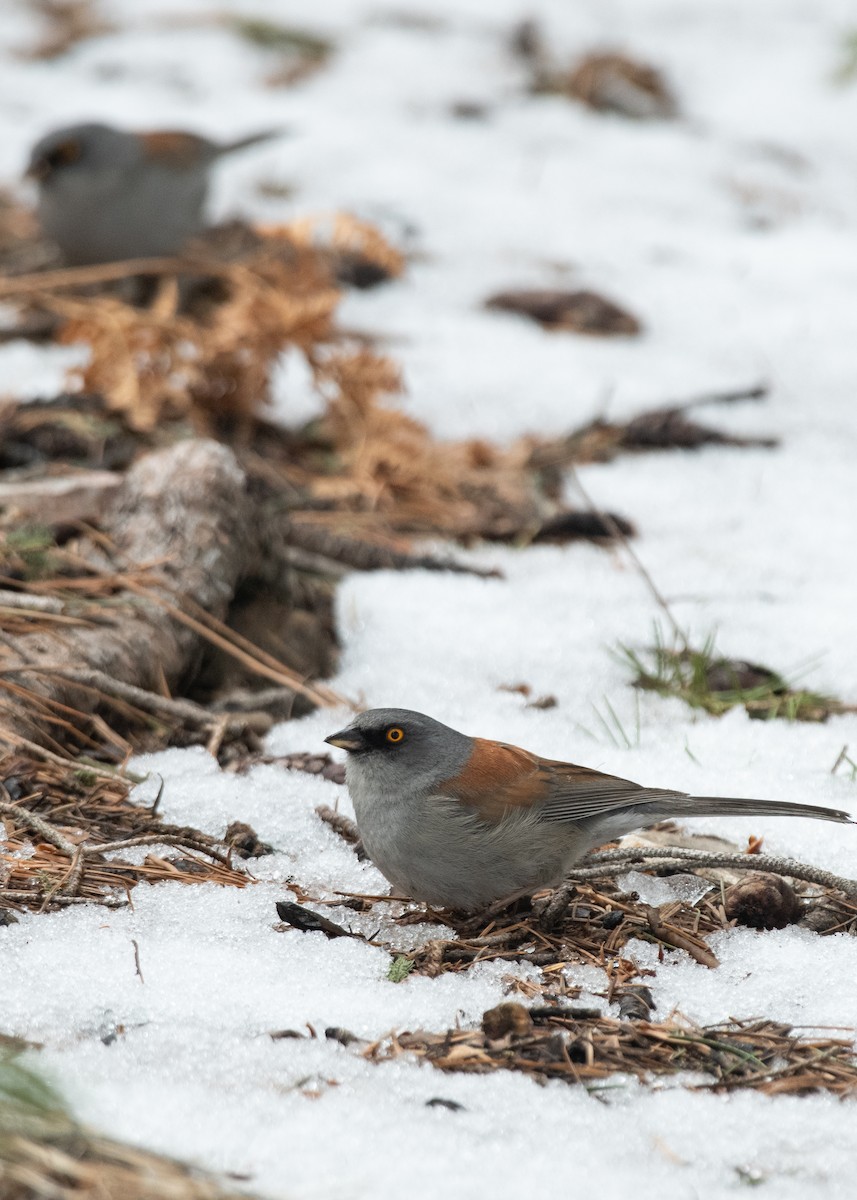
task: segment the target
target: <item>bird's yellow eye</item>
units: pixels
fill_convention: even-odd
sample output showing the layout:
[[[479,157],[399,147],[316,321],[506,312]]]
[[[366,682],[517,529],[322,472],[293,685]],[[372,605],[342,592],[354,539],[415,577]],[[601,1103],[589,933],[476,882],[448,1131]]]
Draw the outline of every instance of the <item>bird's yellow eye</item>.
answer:
[[[405,735],[403,730],[399,727],[391,727],[386,732],[386,740],[392,744],[398,744],[403,740]]]

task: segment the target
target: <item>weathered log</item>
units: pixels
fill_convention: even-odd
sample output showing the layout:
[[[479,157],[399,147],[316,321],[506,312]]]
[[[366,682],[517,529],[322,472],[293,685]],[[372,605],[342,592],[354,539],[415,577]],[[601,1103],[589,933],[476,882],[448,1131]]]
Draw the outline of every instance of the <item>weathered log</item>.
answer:
[[[5,641],[10,653],[3,662],[0,682],[26,688],[31,695],[22,701],[10,694],[0,717],[0,739],[13,740],[16,734],[42,743],[65,739],[56,733],[58,718],[71,719],[58,706],[93,714],[104,695],[80,683],[80,669],[98,672],[119,682],[154,692],[176,694],[195,672],[206,644],[220,635],[206,631],[206,616],[222,622],[241,582],[257,574],[263,539],[245,475],[231,450],[210,439],[191,439],[143,457],[129,470],[102,528],[109,542],[112,570],[125,573],[120,591],[98,606],[96,621],[68,625],[34,622],[34,632]],[[264,654],[258,660],[258,674],[282,686],[290,686],[311,705],[340,701],[329,689],[307,685]],[[83,541],[78,552],[91,563],[104,562],[104,552],[96,542]]]
[[[19,522],[48,525],[66,521],[99,519],[115,499],[122,482],[121,475],[113,471],[81,471],[71,475],[11,482],[0,482],[0,504],[4,526]]]

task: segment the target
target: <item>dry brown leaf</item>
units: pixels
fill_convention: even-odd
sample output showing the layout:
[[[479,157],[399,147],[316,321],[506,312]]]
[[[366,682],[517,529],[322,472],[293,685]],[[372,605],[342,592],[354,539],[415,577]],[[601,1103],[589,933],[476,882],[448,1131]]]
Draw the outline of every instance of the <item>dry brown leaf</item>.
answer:
[[[515,313],[532,319],[547,329],[606,336],[633,336],[641,331],[642,325],[635,316],[614,302],[590,290],[569,291],[553,289],[512,289],[495,294],[485,302],[485,308]]]
[[[110,32],[116,27],[101,14],[96,0],[29,0],[30,6],[43,18],[43,28],[41,35],[33,45],[19,51],[19,57],[26,59],[50,60],[63,56],[82,41]]]
[[[338,212],[327,216],[311,216],[296,220],[283,227],[262,227],[260,231],[268,237],[275,237],[283,233],[295,244],[304,248],[333,252],[342,259],[360,260],[373,265],[388,278],[398,278],[403,274],[406,264],[404,256],[375,226],[348,213]]]
[[[662,73],[648,64],[619,53],[593,53],[582,59],[565,80],[558,80],[559,88],[595,110],[615,112],[634,119],[663,119],[675,117],[678,112],[677,102]]]

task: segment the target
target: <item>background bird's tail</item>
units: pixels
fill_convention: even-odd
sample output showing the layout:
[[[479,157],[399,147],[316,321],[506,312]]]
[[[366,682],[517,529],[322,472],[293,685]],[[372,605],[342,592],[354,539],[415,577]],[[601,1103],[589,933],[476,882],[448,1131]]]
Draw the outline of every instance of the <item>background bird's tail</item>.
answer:
[[[288,135],[289,130],[283,127],[279,127],[256,132],[224,144],[218,147],[218,156],[226,155],[275,138]]]

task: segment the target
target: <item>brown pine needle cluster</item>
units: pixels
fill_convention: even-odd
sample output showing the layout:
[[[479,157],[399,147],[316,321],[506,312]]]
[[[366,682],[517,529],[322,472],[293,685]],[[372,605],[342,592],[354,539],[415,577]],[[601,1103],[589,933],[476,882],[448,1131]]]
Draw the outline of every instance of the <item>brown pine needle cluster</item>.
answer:
[[[233,868],[224,843],[197,830],[165,824],[157,814],[157,802],[150,808],[130,800],[131,781],[122,774],[55,755],[40,760],[24,745],[0,755],[0,834],[0,911],[20,909],[46,910],[78,903],[123,904],[132,887],[142,881],[153,883],[168,880],[187,883],[211,882],[227,886],[244,887],[249,878],[243,870]],[[129,862],[123,853],[149,846],[143,862]]]
[[[857,1068],[852,1037],[810,1035],[776,1021],[733,1021],[704,1028],[678,1019],[664,1022],[615,1019],[560,1006],[529,1009],[510,1003],[485,1013],[482,1030],[451,1029],[442,1034],[419,1031],[393,1035],[366,1048],[364,1056],[379,1063],[413,1053],[439,1070],[483,1074],[498,1070],[516,1071],[542,1082],[551,1079],[592,1087],[617,1076],[633,1077],[644,1083],[668,1075],[691,1072],[700,1074],[706,1082],[693,1084],[693,1090],[731,1091],[748,1088],[768,1095],[803,1094],[820,1091],[847,1097],[857,1092]],[[499,1014],[506,1028],[498,1025],[493,1014]]]

